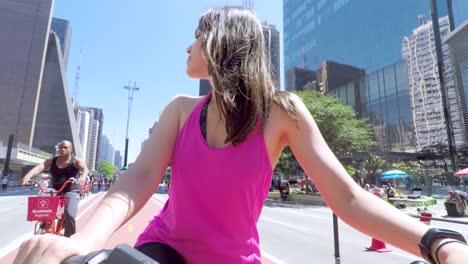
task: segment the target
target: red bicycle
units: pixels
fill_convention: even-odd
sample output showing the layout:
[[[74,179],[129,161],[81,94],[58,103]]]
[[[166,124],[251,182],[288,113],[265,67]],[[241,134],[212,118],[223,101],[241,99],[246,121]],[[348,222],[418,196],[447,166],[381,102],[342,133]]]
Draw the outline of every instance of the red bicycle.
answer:
[[[37,221],[34,228],[34,234],[43,234],[47,233],[59,235],[62,235],[64,227],[64,215],[67,198],[66,196],[58,196],[57,194],[62,192],[68,184],[70,184],[76,181],[73,177],[63,183],[59,190],[51,189],[53,188],[44,189],[39,181],[34,181],[38,186],[40,190],[40,195],[28,197],[28,204],[27,221]]]

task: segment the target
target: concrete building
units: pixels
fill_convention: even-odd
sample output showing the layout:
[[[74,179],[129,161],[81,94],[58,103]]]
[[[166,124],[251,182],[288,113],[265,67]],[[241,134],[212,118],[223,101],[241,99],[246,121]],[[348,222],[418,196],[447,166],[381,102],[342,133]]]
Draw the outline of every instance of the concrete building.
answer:
[[[200,80],[199,83],[199,96],[207,95],[211,90],[212,88],[208,81],[209,80]]]
[[[432,22],[421,18],[420,21],[421,25],[413,30],[413,34],[404,38],[402,42],[402,55],[408,69],[409,91],[411,102],[414,127],[416,135],[417,150],[421,150],[425,147],[447,143],[447,133],[445,125],[444,111],[442,99],[442,90],[438,73],[433,29]],[[462,107],[460,99],[457,92],[447,45],[443,45],[443,58],[445,63],[444,72],[449,111],[451,118],[455,142],[455,146],[461,146],[465,144],[466,140],[466,136],[462,116]],[[441,39],[444,40],[450,32],[448,16],[439,19]]]
[[[114,153],[114,161],[113,165],[120,169],[121,169],[122,163],[122,157],[119,150],[115,150]]]
[[[20,1],[6,0],[0,2],[0,35],[5,36],[0,43],[0,91],[1,95],[0,100],[0,139],[5,142],[10,134],[15,135],[15,142],[19,142],[36,148],[49,153],[55,153],[55,144],[64,139],[70,140],[75,146],[76,156],[82,156],[81,147],[76,130],[75,120],[68,93],[62,54],[59,50],[60,45],[55,33],[49,33],[52,17],[51,17],[54,0],[26,0]]]
[[[91,170],[95,170],[96,164],[97,148],[99,140],[98,137],[99,135],[100,121],[95,119],[95,114],[93,108],[79,106],[76,108],[77,124],[77,128],[79,132],[79,136],[83,147],[83,153],[85,153],[85,159],[89,169]]]
[[[465,137],[468,138],[468,19],[465,21],[446,37],[445,42],[449,48],[450,59],[449,62],[452,69],[455,88],[456,93],[460,101],[461,111],[461,120],[465,133]],[[464,148],[468,147],[466,144]]]
[[[115,151],[113,146],[110,142],[109,138],[106,135],[102,135],[101,141],[100,144],[100,150],[101,148],[99,160],[102,161],[106,161],[112,164],[114,164],[114,159]]]
[[[68,88],[65,76],[65,72],[62,55],[60,49],[59,40],[55,33],[51,32],[49,37],[42,81],[42,87],[38,104],[33,141],[33,146],[44,151],[51,153],[55,153],[55,145],[60,141],[66,139],[73,143],[75,155],[85,160],[85,154],[82,150],[82,146],[77,128],[76,121]]]
[[[103,110],[99,108],[91,107],[87,107],[87,108],[92,110],[94,114],[94,121],[92,134],[93,133],[97,134],[93,138],[96,140],[92,140],[93,147],[92,148],[97,150],[94,153],[94,162],[97,166],[99,160],[100,154],[100,148],[101,144],[100,144],[102,136],[102,132],[104,123],[104,117]]]
[[[357,113],[361,113],[361,107],[360,98],[361,98],[359,86],[359,80],[365,76],[365,71],[354,66],[342,64],[330,61],[324,61],[321,66],[317,71],[317,82],[319,86],[319,90],[327,94],[334,95],[341,100],[343,104],[352,106]],[[343,86],[346,85],[346,89],[337,89]],[[346,92],[346,95],[342,94]]]
[[[153,129],[154,129],[158,122],[156,121],[153,125],[148,131],[148,137],[150,137],[152,133]],[[148,139],[145,139],[141,144],[141,150],[142,152],[143,148],[145,145]]]
[[[69,50],[70,50],[72,31],[71,26],[68,20],[53,17],[50,31],[55,32],[58,37],[60,41],[60,45],[62,53],[64,60],[65,69],[67,69],[68,64]]]
[[[88,147],[88,150],[87,163],[90,170],[96,170],[97,158],[97,151],[99,144],[99,134],[100,124],[99,120],[93,119],[92,127],[90,135],[90,139]]]
[[[92,113],[83,109],[78,109],[77,112],[77,127],[79,134],[80,142],[82,143],[82,147],[83,153],[87,153],[88,148],[88,140],[90,131],[90,127],[92,123],[91,116]]]
[[[281,89],[281,81],[280,83],[281,78],[280,55],[280,39],[279,32],[274,25],[268,24],[266,22],[262,24],[262,28],[264,37],[265,52],[267,56],[269,63],[273,80],[277,89]]]
[[[317,80],[316,72],[315,71],[297,67],[293,67],[286,72],[286,90],[289,91],[300,91],[304,90],[304,87],[307,83],[316,82]],[[318,89],[318,85],[314,88]]]
[[[119,169],[123,168],[122,167],[122,156],[119,150],[116,150],[114,156],[114,165]]]
[[[1,38],[0,45],[0,116],[0,140],[7,143],[9,134],[15,135],[15,142],[20,142],[29,145],[33,143],[38,104],[42,83],[42,76],[46,54],[46,48],[49,41],[49,30],[54,0],[1,0],[0,5],[0,34]]]

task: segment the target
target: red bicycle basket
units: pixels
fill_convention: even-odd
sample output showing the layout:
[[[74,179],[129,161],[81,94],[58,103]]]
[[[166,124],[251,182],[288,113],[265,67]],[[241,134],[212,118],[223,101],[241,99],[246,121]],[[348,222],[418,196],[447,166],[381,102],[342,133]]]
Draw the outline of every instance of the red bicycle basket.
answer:
[[[28,198],[28,204],[27,221],[31,221],[52,220],[63,217],[65,206],[68,199],[64,196],[33,196]]]

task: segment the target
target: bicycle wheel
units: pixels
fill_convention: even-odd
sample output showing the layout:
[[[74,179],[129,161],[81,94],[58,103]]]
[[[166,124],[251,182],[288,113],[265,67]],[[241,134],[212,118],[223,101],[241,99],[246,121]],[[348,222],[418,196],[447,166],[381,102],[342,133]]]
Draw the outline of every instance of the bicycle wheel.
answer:
[[[47,233],[48,229],[47,224],[43,222],[37,222],[35,226],[34,234],[36,235],[43,234]]]

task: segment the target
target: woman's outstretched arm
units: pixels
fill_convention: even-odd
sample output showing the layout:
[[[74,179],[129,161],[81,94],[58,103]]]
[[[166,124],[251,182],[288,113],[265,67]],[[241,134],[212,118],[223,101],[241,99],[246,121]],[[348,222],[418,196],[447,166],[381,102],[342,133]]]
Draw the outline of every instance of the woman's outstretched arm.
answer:
[[[362,189],[348,174],[328,146],[309,111],[299,97],[293,96],[299,122],[289,121],[287,125],[287,143],[304,170],[314,183],[329,206],[340,218],[361,232],[373,237],[383,240],[415,255],[420,255],[418,244],[428,227],[420,222],[400,212],[388,203],[374,195]],[[464,254],[468,257],[468,247],[453,243],[444,247],[465,247]]]
[[[180,107],[184,103],[183,98],[177,97],[166,107],[148,141],[132,167],[128,170],[113,184],[88,221],[76,234],[69,238],[48,235],[36,236],[23,243],[18,253],[14,263],[58,263],[73,255],[81,255],[102,247],[110,236],[141,209],[154,192],[162,177],[171,159],[180,124]]]

